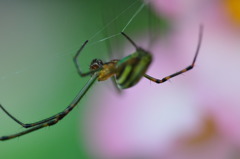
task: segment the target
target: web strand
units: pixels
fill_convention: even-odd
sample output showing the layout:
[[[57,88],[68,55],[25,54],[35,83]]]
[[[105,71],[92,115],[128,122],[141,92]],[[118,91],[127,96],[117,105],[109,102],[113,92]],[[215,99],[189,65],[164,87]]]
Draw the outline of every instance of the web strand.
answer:
[[[134,2],[130,5],[130,6],[123,11],[113,19],[101,29],[90,38],[89,40],[93,39],[95,37],[104,30],[115,21],[122,16],[125,12],[133,7],[138,1],[138,0]],[[136,11],[127,23],[123,28],[121,32],[125,31],[126,29],[132,21],[142,10],[146,4],[147,3],[143,3]],[[93,42],[89,45],[87,46],[91,46],[93,45],[104,41],[117,36],[120,35],[120,30],[119,33],[117,33],[115,34],[102,39],[95,42]]]
[[[91,46],[104,41],[115,37],[121,34],[119,33],[112,35],[107,37],[95,42],[91,43],[85,47],[90,46]]]
[[[129,6],[118,15],[113,19],[109,22],[102,28],[98,31],[90,38],[88,39],[91,40],[100,33],[108,27],[110,26],[108,25],[110,25],[120,17],[128,10],[132,8],[138,1],[139,0],[134,1],[130,6]]]
[[[131,18],[123,29],[122,32],[126,31],[125,30],[132,21],[139,13],[143,8],[145,5],[144,3],[143,3],[134,14]]]

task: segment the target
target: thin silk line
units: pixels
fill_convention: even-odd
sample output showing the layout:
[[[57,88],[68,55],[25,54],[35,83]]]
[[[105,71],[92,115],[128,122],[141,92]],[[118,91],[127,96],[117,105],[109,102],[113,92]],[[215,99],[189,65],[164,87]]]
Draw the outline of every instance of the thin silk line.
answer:
[[[132,7],[132,6],[138,2],[138,0],[137,0],[134,2],[124,10],[122,12],[109,22],[101,29],[92,36],[89,40],[92,40],[94,37],[100,33],[105,29],[111,24],[115,21],[123,14]]]

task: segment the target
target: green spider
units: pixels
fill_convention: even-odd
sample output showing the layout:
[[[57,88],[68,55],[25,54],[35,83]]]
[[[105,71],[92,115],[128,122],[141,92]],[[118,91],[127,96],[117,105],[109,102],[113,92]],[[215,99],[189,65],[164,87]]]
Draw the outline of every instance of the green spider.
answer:
[[[151,63],[152,59],[152,55],[147,51],[143,49],[135,44],[132,39],[123,32],[120,33],[136,48],[136,52],[129,55],[119,60],[115,59],[105,63],[99,59],[95,59],[91,61],[90,67],[90,71],[83,73],[80,67],[78,60],[79,55],[87,44],[89,40],[86,40],[77,52],[73,59],[79,75],[82,77],[88,76],[90,75],[91,77],[85,85],[79,92],[73,100],[63,111],[52,116],[48,118],[41,120],[37,122],[26,124],[23,123],[17,119],[12,115],[0,104],[0,108],[12,119],[23,127],[28,129],[24,131],[14,134],[0,137],[0,140],[7,140],[24,135],[37,130],[43,128],[47,126],[51,126],[57,123],[62,119],[72,110],[73,110],[86,93],[96,80],[101,81],[107,80],[109,78],[115,76],[116,83],[119,88],[122,89],[130,88],[131,87],[138,83],[141,78],[144,77],[156,83],[162,83],[174,77],[190,70],[194,67],[200,48],[202,39],[203,31],[203,27],[204,26],[200,25],[198,42],[196,51],[191,65],[175,73],[161,79],[157,79],[146,74],[145,73]]]

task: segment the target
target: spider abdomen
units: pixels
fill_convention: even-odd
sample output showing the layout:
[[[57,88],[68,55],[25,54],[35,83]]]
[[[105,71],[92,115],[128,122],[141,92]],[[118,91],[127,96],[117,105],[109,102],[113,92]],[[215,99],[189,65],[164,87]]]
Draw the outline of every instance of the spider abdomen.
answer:
[[[116,66],[117,70],[116,77],[116,81],[118,85],[119,88],[123,89],[131,87],[138,83],[141,78],[145,73],[149,66],[152,60],[152,58],[151,54],[140,48],[138,48],[136,52],[130,55],[123,58],[124,59],[119,60]]]

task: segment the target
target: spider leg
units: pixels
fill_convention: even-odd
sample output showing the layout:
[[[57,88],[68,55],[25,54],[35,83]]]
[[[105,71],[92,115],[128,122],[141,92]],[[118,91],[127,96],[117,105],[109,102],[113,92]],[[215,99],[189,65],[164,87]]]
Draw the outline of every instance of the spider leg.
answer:
[[[195,63],[199,52],[202,40],[203,32],[203,25],[200,25],[199,31],[199,35],[197,47],[194,58],[193,59],[192,64],[181,70],[175,73],[165,77],[161,79],[158,79],[150,76],[146,74],[145,73],[144,77],[154,82],[160,84],[158,83],[162,83],[168,80],[169,80],[169,79],[181,74],[190,70],[193,68],[194,68]]]
[[[121,32],[122,35],[129,40],[129,41],[136,49],[137,50],[139,48],[133,40],[127,35],[123,32]]]
[[[18,133],[6,136],[2,136],[0,137],[0,141],[8,140],[11,139],[24,135],[29,133],[40,129],[45,127],[54,125],[55,124],[60,120],[62,119],[60,118],[56,118],[54,119],[49,121],[45,123],[43,123],[34,127]]]
[[[77,60],[80,54],[88,42],[88,40],[86,40],[76,53],[73,59],[75,65],[77,69],[79,75],[83,77],[86,76],[90,75],[100,70],[101,68],[93,70],[94,71],[91,71],[84,73],[81,71],[80,66],[78,60]]]
[[[61,112],[54,115],[50,117],[37,122],[31,123],[26,124],[22,122],[12,115],[1,105],[0,104],[0,108],[12,119],[23,127],[26,128],[35,127],[33,126],[39,125],[43,123],[45,123],[54,119],[60,117],[65,113],[63,112]],[[66,110],[68,107],[65,109]]]
[[[12,115],[0,104],[0,108],[12,119],[19,124],[25,128],[27,128],[31,126],[27,124],[25,124],[23,123],[16,118]]]
[[[82,89],[80,91],[70,104],[63,111],[43,120],[34,123],[26,124],[25,124],[21,122],[14,117],[1,106],[2,110],[11,118],[19,124],[26,128],[33,127],[33,128],[23,131],[19,133],[7,136],[4,136],[0,137],[0,140],[5,140],[14,138],[31,132],[42,128],[48,126],[54,125],[55,124],[60,120],[64,118],[72,109],[76,107],[76,106],[89,89],[93,84],[96,80],[98,76],[98,73],[95,73]]]
[[[119,88],[117,83],[115,77],[111,77],[112,82],[116,91],[118,94],[122,94],[122,90]]]

